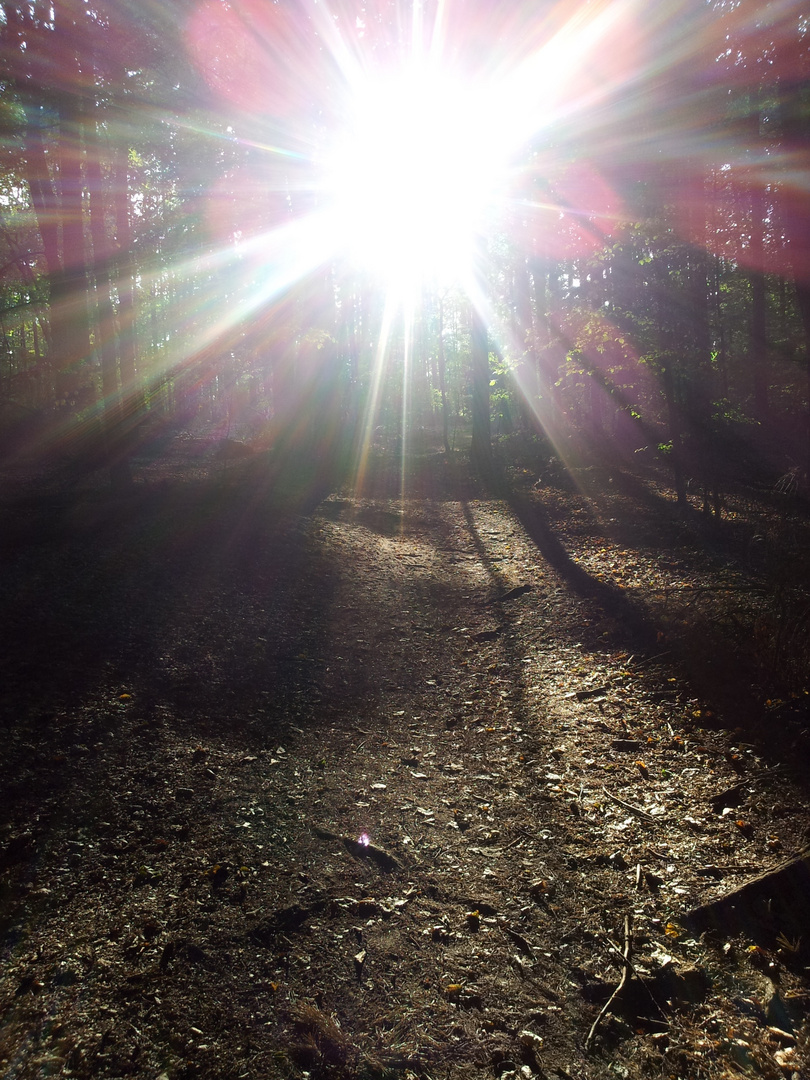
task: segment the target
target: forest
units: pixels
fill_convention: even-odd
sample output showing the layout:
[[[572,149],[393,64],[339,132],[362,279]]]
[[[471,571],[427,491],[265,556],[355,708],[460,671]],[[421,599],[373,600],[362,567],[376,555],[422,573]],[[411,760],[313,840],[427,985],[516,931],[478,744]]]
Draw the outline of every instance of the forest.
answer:
[[[356,456],[377,431],[405,442],[421,431],[438,430],[448,451],[474,426],[477,445],[521,431],[539,436],[560,461],[576,463],[585,446],[630,460],[639,452],[668,462],[681,501],[689,481],[721,488],[731,467],[801,487],[807,472],[810,219],[807,209],[808,40],[800,4],[682,2],[654,12],[632,3],[583,4],[574,17],[557,4],[506,16],[489,5],[446,13],[446,57],[428,42],[432,6],[383,2],[326,6],[211,3],[204,4],[4,4],[2,8],[2,112],[0,438],[5,456],[110,458],[119,483],[127,483],[130,454],[165,431],[197,430],[242,442],[297,443],[309,453],[315,430]],[[368,95],[384,102],[369,116]],[[503,44],[483,51],[489,34]]]
[[[810,17],[800,0],[536,0],[0,0],[0,893],[0,1075],[16,1080],[53,1076],[198,1080],[726,1080],[734,1075],[805,1080],[810,1074],[810,809],[810,487]]]

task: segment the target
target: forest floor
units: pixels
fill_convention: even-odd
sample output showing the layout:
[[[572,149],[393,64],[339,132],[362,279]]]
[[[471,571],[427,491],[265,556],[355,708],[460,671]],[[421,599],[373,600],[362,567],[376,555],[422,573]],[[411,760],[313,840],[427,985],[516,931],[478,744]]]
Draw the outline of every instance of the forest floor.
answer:
[[[0,1072],[3,1077],[291,1078],[386,1080],[810,1077],[810,921],[805,862],[766,878],[755,897],[707,918],[703,907],[806,849],[810,835],[806,675],[796,657],[796,577],[778,571],[766,514],[731,506],[723,527],[677,509],[664,477],[590,467],[571,484],[560,472],[514,469],[509,493],[488,491],[441,453],[413,460],[402,495],[397,468],[373,470],[364,487],[319,493],[306,502],[278,496],[254,462],[217,463],[187,446],[174,462],[143,465],[132,493],[8,494],[0,534],[3,698],[0,827]]]

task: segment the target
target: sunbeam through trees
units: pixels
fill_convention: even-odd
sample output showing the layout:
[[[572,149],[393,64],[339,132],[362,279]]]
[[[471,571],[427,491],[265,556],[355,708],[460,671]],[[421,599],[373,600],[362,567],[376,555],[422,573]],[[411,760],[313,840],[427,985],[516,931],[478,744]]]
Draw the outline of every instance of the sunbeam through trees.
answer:
[[[380,427],[406,447],[414,432],[450,425],[468,439],[480,392],[474,370],[478,324],[486,326],[494,431],[541,433],[562,460],[575,460],[583,442],[625,457],[646,446],[667,457],[683,499],[687,477],[712,478],[732,439],[778,475],[808,466],[809,255],[807,190],[808,28],[801,4],[698,2],[653,7],[628,0],[509,7],[488,3],[338,3],[201,0],[145,5],[60,2],[0,5],[2,169],[0,256],[2,444],[5,457],[70,452],[75,440],[96,439],[120,484],[129,480],[128,456],[160,429],[203,429],[293,450],[302,433],[327,427],[357,469]]]

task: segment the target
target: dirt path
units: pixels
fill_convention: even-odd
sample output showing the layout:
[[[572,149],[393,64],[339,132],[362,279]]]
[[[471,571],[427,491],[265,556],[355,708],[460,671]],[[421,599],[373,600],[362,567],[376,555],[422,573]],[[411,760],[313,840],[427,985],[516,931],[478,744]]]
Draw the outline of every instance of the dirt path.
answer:
[[[291,1077],[699,1077],[804,1075],[807,953],[787,922],[766,928],[766,937],[699,935],[682,924],[688,911],[800,848],[809,816],[789,769],[706,724],[705,709],[669,667],[663,646],[635,654],[636,637],[595,599],[577,597],[504,502],[439,498],[409,502],[334,496],[284,531],[265,520],[230,562],[220,539],[192,567],[182,555],[164,582],[165,603],[125,632],[116,621],[117,667],[51,718],[50,743],[17,739],[15,798],[3,834],[5,962],[0,989],[0,1066],[5,1076]],[[159,552],[153,539],[118,587],[129,594]],[[621,952],[632,958],[627,985],[600,1018],[625,969]]]

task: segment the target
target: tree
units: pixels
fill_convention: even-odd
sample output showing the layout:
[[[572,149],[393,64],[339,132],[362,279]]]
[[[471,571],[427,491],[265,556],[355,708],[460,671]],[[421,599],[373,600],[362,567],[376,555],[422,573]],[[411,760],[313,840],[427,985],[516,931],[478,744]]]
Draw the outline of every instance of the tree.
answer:
[[[487,328],[483,317],[476,305],[472,303],[470,318],[470,361],[472,385],[472,432],[471,455],[478,468],[485,473],[491,469],[492,461],[491,451],[490,390],[491,375]]]

